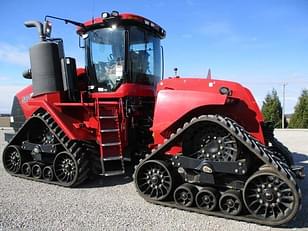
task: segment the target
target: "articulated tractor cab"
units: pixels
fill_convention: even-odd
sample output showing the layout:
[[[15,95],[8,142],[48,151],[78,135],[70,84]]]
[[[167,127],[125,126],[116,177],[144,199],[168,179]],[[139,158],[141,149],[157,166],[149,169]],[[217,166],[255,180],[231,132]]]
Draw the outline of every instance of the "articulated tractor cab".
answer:
[[[27,179],[69,187],[77,186],[93,175],[111,176],[125,174],[129,163],[135,165],[134,182],[139,195],[149,202],[206,214],[268,225],[279,225],[288,222],[294,218],[301,206],[301,193],[297,180],[304,177],[303,167],[294,164],[292,153],[274,137],[272,123],[265,122],[253,96],[249,90],[238,83],[207,78],[183,78],[178,76],[162,79],[163,61],[160,40],[165,37],[165,32],[159,25],[143,17],[131,14],[120,14],[116,11],[102,13],[101,17],[82,23],[46,15],[45,22],[29,21],[24,24],[28,27],[36,27],[40,41],[30,48],[31,69],[24,72],[24,77],[32,80],[32,84],[15,95],[12,111],[12,126],[17,132],[10,140],[3,152],[3,164],[9,174]],[[85,68],[77,68],[75,59],[65,55],[62,39],[50,37],[51,24],[47,19],[55,19],[76,25],[85,53]]]

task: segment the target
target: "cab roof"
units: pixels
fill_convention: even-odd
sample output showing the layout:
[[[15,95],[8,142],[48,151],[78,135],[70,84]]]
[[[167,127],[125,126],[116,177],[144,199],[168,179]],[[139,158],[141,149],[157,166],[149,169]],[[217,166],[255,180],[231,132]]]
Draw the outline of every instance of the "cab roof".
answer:
[[[79,27],[77,28],[77,32],[78,34],[82,34],[86,33],[86,32],[94,29],[106,27],[110,27],[113,25],[137,25],[145,28],[159,35],[160,38],[164,38],[166,34],[165,30],[157,24],[150,20],[141,16],[129,13],[123,13],[119,14],[118,12],[114,11],[111,14],[104,12],[101,17],[94,18],[83,23],[84,27]],[[115,12],[118,14],[113,14]],[[106,18],[106,14],[108,15]]]

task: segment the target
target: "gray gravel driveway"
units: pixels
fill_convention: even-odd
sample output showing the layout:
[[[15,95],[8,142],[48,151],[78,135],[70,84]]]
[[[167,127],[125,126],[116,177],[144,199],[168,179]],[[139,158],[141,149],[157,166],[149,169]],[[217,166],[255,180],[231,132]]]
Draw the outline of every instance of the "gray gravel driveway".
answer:
[[[0,231],[5,230],[206,230],[213,231],[218,230],[231,231],[245,230],[249,231],[260,230],[308,230],[308,177],[301,184],[304,197],[303,208],[296,220],[287,227],[274,228],[208,216],[150,204],[144,201],[136,192],[130,177],[102,177],[88,183],[77,189],[72,189],[30,181],[9,176],[2,167],[2,157],[0,163]],[[295,160],[306,166],[306,175],[308,176],[308,154],[308,141],[308,130],[302,131],[295,130],[289,131],[275,130],[276,136],[293,151],[297,152]],[[4,146],[3,129],[0,133],[0,145],[1,155]]]

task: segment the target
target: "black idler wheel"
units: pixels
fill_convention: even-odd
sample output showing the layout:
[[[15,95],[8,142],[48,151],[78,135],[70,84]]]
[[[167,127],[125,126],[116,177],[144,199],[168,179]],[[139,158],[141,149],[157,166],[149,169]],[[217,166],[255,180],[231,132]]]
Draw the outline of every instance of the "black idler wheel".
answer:
[[[238,191],[232,190],[226,190],[221,196],[219,202],[219,207],[220,209],[224,214],[231,215],[235,216],[240,214],[242,210],[243,206],[242,202],[241,195]]]
[[[43,172],[42,176],[44,180],[51,181],[54,179],[54,175],[52,166],[46,166],[43,168]]]
[[[299,206],[299,200],[298,193],[294,187],[294,186],[290,184],[288,180],[281,177],[277,175],[277,173],[270,169],[263,169],[258,171],[249,178],[246,183],[243,192],[244,202],[249,212],[257,218],[273,222],[273,224],[277,224],[286,223],[292,219],[296,214],[298,210]]]
[[[159,160],[150,160],[145,162],[136,169],[135,174],[135,184],[140,195],[143,197],[158,201],[163,200],[170,196],[174,187],[174,180],[172,172],[170,166],[170,164],[165,161]]]
[[[207,211],[211,211],[215,210],[218,204],[219,192],[218,194],[217,190],[211,187],[204,187],[197,193],[196,198],[196,203],[197,207],[203,210]]]
[[[42,165],[37,163],[33,165],[32,168],[32,175],[33,177],[38,179],[42,178]]]
[[[78,177],[78,173],[79,169],[76,160],[73,155],[65,151],[63,152],[58,153],[54,160],[53,164],[54,174],[57,180],[65,186],[70,186],[74,184],[77,181]]]
[[[14,145],[10,145],[4,150],[3,155],[3,164],[5,169],[10,173],[16,174],[17,173],[21,170],[21,165],[22,167],[23,160],[20,148],[18,146]]]
[[[193,205],[194,203],[194,198],[198,191],[196,187],[190,184],[186,183],[177,188],[174,193],[174,199],[175,203],[182,206],[189,207]]]
[[[23,164],[21,168],[21,173],[26,176],[29,177],[32,175],[32,165],[34,165],[29,162],[27,162]]]

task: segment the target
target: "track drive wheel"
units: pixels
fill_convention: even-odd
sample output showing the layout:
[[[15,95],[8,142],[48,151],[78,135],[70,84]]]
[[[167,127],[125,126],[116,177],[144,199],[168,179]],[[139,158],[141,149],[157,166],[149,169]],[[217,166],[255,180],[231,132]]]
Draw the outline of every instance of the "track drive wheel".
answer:
[[[62,186],[71,187],[75,186],[79,184],[86,179],[89,170],[87,165],[88,161],[85,159],[81,159],[83,158],[76,159],[71,153],[67,152],[64,151],[57,154],[54,160],[53,165],[54,174],[56,178],[62,185]]]
[[[249,178],[246,183],[243,192],[244,202],[249,212],[257,218],[273,222],[273,225],[277,225],[279,224],[286,223],[292,219],[296,214],[300,203],[298,193],[292,184],[289,183],[290,181],[279,176],[273,170],[269,169],[264,169],[259,171],[258,171]]]
[[[197,207],[203,210],[207,211],[211,211],[215,210],[218,204],[218,200],[219,194],[216,189],[215,189],[211,187],[204,187],[197,193],[196,198],[196,203]]]
[[[228,191],[224,192],[220,198],[219,203],[220,210],[225,214],[234,216],[239,215],[242,210],[243,206],[241,198],[241,194],[237,191],[233,190],[226,190]]]
[[[4,150],[3,155],[3,163],[6,170],[10,173],[16,174],[17,173],[21,170],[21,168],[23,160],[20,148],[18,146],[14,145],[10,145]]]
[[[189,207],[193,205],[194,203],[194,198],[198,191],[196,187],[190,184],[186,183],[177,188],[174,193],[174,199],[175,203],[182,206]]]
[[[150,160],[145,162],[136,169],[135,174],[135,183],[137,190],[141,196],[147,198],[158,201],[163,200],[170,196],[174,187],[174,180],[170,165],[168,162],[160,160]]]
[[[203,159],[215,161],[234,161],[238,158],[239,152],[239,147],[235,138],[226,130],[220,126],[215,124],[209,123],[204,124],[193,127],[185,133],[183,140],[183,154],[192,157],[199,159]]]

